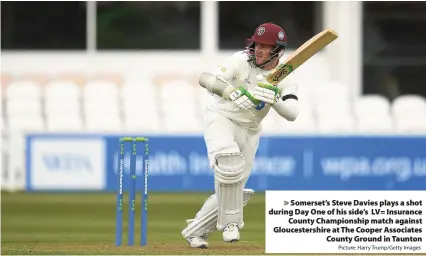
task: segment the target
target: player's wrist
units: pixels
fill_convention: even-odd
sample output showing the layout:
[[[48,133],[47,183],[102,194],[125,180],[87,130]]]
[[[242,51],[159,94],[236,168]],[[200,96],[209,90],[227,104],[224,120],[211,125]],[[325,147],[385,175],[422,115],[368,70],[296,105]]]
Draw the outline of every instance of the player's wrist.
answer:
[[[230,85],[231,86],[229,86],[224,90],[222,94],[222,98],[224,98],[226,100],[231,100],[230,95],[231,97],[231,93],[236,89],[234,87]]]

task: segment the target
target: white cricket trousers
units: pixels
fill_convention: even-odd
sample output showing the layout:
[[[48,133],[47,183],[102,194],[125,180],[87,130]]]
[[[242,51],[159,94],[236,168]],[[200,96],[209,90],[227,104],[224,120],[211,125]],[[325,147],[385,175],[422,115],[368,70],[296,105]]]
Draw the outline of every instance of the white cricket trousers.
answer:
[[[210,166],[214,169],[214,163],[215,155],[219,153],[235,153],[239,152],[243,154],[246,163],[244,168],[245,182],[246,183],[250,175],[254,163],[256,152],[258,148],[260,135],[260,129],[253,129],[241,126],[235,123],[225,116],[207,109],[204,112],[204,137],[208,153],[208,157],[210,162]]]

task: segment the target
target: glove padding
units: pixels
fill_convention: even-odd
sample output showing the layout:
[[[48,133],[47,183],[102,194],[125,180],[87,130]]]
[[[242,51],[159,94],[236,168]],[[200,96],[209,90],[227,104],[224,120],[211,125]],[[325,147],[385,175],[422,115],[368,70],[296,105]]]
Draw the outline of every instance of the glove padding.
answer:
[[[268,83],[262,79],[257,84],[253,93],[253,96],[256,100],[264,102],[273,105],[274,103],[278,101],[281,91],[279,88],[273,85]]]
[[[254,109],[260,102],[254,98],[250,92],[244,88],[245,87],[240,86],[231,93],[229,97],[231,101],[232,101],[240,108],[244,110]]]

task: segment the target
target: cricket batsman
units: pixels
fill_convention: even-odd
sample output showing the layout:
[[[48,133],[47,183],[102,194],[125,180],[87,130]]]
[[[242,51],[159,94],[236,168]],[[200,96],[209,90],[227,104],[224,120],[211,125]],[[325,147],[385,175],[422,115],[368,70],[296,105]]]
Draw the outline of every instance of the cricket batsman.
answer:
[[[215,193],[209,197],[194,218],[187,220],[187,226],[181,233],[192,248],[208,248],[207,238],[216,230],[221,231],[224,242],[235,242],[240,240],[240,230],[244,227],[243,214],[243,209],[254,190],[244,188],[250,175],[254,162],[256,152],[258,147],[262,121],[272,107],[280,116],[289,121],[294,121],[298,115],[298,86],[290,80],[291,74],[275,86],[267,83],[265,79],[272,69],[276,67],[287,46],[287,36],[281,27],[272,23],[267,23],[259,26],[248,42],[246,50],[235,53],[224,63],[218,66],[216,71],[202,73],[199,78],[199,84],[212,95],[206,103],[204,113],[205,140],[210,164],[214,172]]]

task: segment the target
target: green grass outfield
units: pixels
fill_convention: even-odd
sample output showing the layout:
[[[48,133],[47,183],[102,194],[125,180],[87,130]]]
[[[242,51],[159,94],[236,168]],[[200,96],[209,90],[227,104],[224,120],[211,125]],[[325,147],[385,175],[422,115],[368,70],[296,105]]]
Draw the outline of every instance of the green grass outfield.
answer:
[[[180,193],[176,194],[151,193],[148,202],[148,246],[144,247],[138,245],[140,240],[140,197],[137,197],[137,205],[135,233],[135,246],[127,246],[127,228],[126,221],[128,210],[128,197],[125,195],[125,205],[123,231],[123,246],[119,247],[114,246],[115,236],[115,193],[103,194],[32,193],[12,193],[2,192],[1,199],[1,254],[59,254],[63,255],[88,254],[179,254],[240,254],[244,255],[253,254],[264,254],[264,194],[254,194],[244,210],[245,226],[241,233],[241,241],[237,243],[227,244],[221,241],[221,234],[217,232],[209,239],[209,250],[189,248],[186,242],[181,236],[181,231],[186,225],[185,220],[194,216],[209,194]]]

